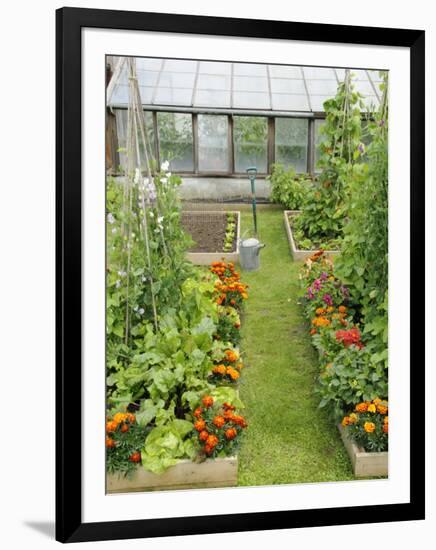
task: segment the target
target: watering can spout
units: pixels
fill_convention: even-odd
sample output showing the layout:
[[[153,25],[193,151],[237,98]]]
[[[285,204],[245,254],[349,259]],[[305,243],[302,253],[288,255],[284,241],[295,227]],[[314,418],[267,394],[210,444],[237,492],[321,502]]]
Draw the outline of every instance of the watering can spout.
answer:
[[[256,254],[259,255],[261,249],[265,247],[266,246],[265,243],[259,243],[256,249]]]

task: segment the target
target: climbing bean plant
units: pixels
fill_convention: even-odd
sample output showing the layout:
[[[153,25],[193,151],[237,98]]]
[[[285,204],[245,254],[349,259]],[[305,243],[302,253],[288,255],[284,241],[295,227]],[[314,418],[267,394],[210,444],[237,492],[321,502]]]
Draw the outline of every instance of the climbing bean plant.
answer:
[[[296,234],[300,241],[305,239],[315,243],[326,243],[341,236],[347,213],[347,202],[346,198],[349,192],[348,183],[353,167],[364,150],[361,141],[361,109],[363,105],[361,95],[355,90],[350,73],[347,71],[344,81],[339,84],[336,96],[328,100],[324,104],[326,119],[325,123],[321,129],[325,138],[320,145],[320,156],[318,166],[321,170],[317,183],[311,188],[304,205],[302,214],[297,219],[295,225]]]
[[[373,350],[372,361],[381,362],[387,366],[387,349],[388,327],[387,313],[388,301],[388,74],[383,72],[383,81],[381,85],[382,98],[379,110],[372,121],[368,121],[368,130],[371,137],[371,141],[361,162],[355,163],[349,181],[350,192],[347,203],[348,222],[344,229],[344,236],[341,248],[342,253],[336,264],[337,272],[349,287],[355,302],[361,304],[361,315],[365,333],[369,336],[367,349]]]

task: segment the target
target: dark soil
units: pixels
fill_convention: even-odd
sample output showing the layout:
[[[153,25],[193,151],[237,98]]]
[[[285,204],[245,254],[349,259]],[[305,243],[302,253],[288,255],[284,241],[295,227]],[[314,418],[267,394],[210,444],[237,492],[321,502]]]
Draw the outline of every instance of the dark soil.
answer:
[[[225,237],[227,222],[226,212],[203,212],[199,211],[197,212],[182,213],[181,222],[185,231],[190,234],[196,244],[188,250],[191,252],[223,252],[224,241]],[[235,235],[231,252],[236,251],[236,241],[237,229],[236,227]],[[235,213],[235,222],[237,220]]]

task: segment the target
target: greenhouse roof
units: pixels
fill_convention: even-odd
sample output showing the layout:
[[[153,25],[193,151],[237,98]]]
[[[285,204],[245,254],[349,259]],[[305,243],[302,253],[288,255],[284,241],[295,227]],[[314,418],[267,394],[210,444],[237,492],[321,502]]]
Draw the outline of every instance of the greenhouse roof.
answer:
[[[259,111],[299,113],[305,114],[323,112],[323,102],[335,95],[338,83],[344,79],[345,69],[336,68],[207,61],[151,58],[136,58],[136,65],[141,97],[144,108],[155,109],[214,111]],[[381,94],[379,88],[381,77],[377,70],[350,69],[356,89],[363,95],[366,108],[372,111],[378,106]],[[108,104],[114,107],[126,107],[128,103],[128,81],[125,63],[108,99]],[[121,58],[113,58],[115,62]]]

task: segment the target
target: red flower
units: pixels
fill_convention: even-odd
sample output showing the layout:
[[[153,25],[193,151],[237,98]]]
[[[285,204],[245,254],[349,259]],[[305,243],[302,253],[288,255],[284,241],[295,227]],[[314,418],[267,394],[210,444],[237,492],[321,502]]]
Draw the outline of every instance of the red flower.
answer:
[[[335,335],[338,342],[343,343],[344,347],[349,347],[350,345],[354,345],[360,349],[364,347],[363,343],[360,341],[361,335],[359,329],[355,327],[348,330],[338,330]]]

